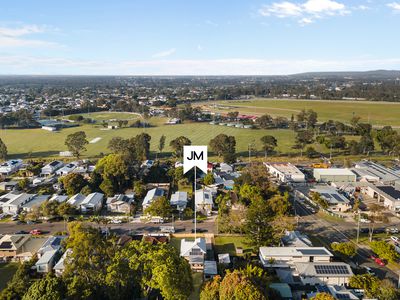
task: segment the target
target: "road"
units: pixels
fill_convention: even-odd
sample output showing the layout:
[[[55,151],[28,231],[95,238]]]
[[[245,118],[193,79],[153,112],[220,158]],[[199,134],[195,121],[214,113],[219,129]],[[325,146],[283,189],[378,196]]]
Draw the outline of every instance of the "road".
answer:
[[[62,222],[47,223],[47,222],[29,225],[25,224],[17,224],[14,222],[4,222],[0,224],[0,234],[9,234],[21,231],[26,231],[28,232],[33,229],[38,229],[42,231],[46,234],[53,234],[57,232],[65,231],[66,224]],[[135,222],[131,223],[111,224],[106,225],[93,223],[87,222],[95,227],[100,227],[102,228],[107,227],[119,233],[124,233],[133,232],[138,234],[159,232],[159,227],[162,225],[172,225],[172,223],[167,223],[159,224]],[[191,220],[187,220],[185,221],[174,221],[173,223],[176,233],[190,233],[194,226]],[[206,232],[214,233],[215,225],[215,221],[214,218],[197,224],[197,228]]]
[[[354,224],[346,222],[338,222],[330,221],[320,218],[314,214],[310,213],[306,208],[301,205],[296,200],[295,205],[296,211],[299,216],[298,230],[308,233],[312,236],[316,236],[327,242],[329,244],[333,242],[346,242],[356,239],[357,230]],[[397,284],[400,275],[385,267],[379,266],[370,259],[371,252],[368,248],[360,246],[358,248],[356,257],[351,260],[361,267],[366,266],[370,267],[380,279],[387,278]],[[393,223],[389,227],[394,225]]]

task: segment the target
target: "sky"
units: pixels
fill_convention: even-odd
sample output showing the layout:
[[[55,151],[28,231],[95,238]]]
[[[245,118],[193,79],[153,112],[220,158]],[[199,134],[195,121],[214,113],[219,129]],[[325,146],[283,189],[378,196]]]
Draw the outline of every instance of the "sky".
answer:
[[[0,2],[0,74],[69,75],[277,75],[316,71],[358,71],[382,69],[400,69],[400,0],[283,0],[129,0],[59,0],[9,0]]]

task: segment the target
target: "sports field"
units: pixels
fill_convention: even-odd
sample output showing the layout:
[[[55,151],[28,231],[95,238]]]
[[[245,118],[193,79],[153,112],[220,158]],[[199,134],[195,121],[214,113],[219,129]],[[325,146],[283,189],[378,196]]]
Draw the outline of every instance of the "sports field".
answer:
[[[188,123],[176,125],[163,125],[166,119],[158,118],[151,118],[150,123],[155,127],[145,128],[124,128],[112,130],[105,130],[101,125],[85,124],[78,127],[63,129],[58,132],[51,132],[41,129],[12,129],[0,130],[0,137],[7,145],[9,156],[15,158],[19,157],[23,158],[32,157],[38,158],[57,157],[60,151],[66,151],[67,147],[63,144],[67,135],[77,131],[85,131],[88,141],[95,141],[94,143],[90,143],[86,146],[87,150],[84,154],[84,157],[91,157],[99,155],[101,152],[108,153],[107,145],[111,138],[117,136],[125,138],[133,137],[143,132],[147,133],[152,137],[151,146],[151,151],[157,151],[158,141],[163,133],[166,137],[166,143],[164,152],[171,152],[169,145],[170,141],[177,137],[182,135],[188,137],[192,142],[192,144],[203,144],[208,145],[210,139],[221,133],[235,136],[237,143],[237,152],[247,152],[249,144],[254,144],[257,149],[261,148],[260,138],[265,135],[274,135],[278,140],[278,144],[277,151],[287,152],[294,143],[294,133],[290,130],[260,130],[242,129],[216,125],[210,125],[206,123]]]
[[[303,109],[312,109],[317,112],[320,121],[325,121],[330,119],[348,123],[354,114],[361,117],[362,122],[369,122],[375,126],[384,125],[388,125],[400,127],[400,103],[360,101],[337,101],[303,100],[257,99],[254,100],[217,101],[215,111],[222,113],[232,111],[238,111],[243,114],[250,114],[259,116],[265,114],[269,114],[275,116],[282,116],[290,118],[293,113],[295,115]],[[210,101],[202,103],[203,106],[214,110],[213,106],[214,102]]]

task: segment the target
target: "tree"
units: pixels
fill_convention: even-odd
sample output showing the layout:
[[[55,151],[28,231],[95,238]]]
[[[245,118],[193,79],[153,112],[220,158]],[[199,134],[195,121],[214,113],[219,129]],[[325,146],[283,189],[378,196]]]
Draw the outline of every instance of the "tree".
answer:
[[[316,112],[312,110],[311,109],[307,111],[303,109],[297,116],[297,121],[301,123],[305,123],[306,125],[306,129],[312,128],[315,127],[315,126],[317,122],[317,117],[318,117]]]
[[[23,190],[24,190],[28,187],[30,182],[28,178],[24,178],[18,182],[18,187]]]
[[[311,298],[311,300],[335,300],[335,299],[331,294],[325,293],[317,293],[315,297]]]
[[[400,256],[395,249],[394,245],[388,243],[384,241],[374,241],[370,243],[370,244],[372,251],[376,253],[379,257],[386,260],[390,262],[394,262],[400,258]]]
[[[69,151],[71,151],[73,155],[79,159],[80,156],[82,151],[86,151],[85,145],[89,143],[87,141],[85,132],[81,131],[79,131],[68,135],[65,141],[65,145],[67,146]]]
[[[18,268],[16,272],[12,278],[7,284],[6,288],[0,291],[0,300],[7,300],[22,299],[23,296],[30,287],[32,281],[29,275],[31,271],[31,269],[34,265],[36,261],[31,259],[30,261],[19,264]]]
[[[131,139],[131,142],[134,147],[136,153],[136,157],[139,159],[144,160],[149,158],[150,150],[150,143],[151,137],[148,133],[142,133],[138,135],[133,139]]]
[[[348,257],[352,257],[357,254],[356,248],[353,243],[349,242],[344,242],[340,243],[333,243],[331,244],[331,248],[335,251],[344,255]]]
[[[5,144],[0,137],[0,159],[5,160],[7,157],[8,152],[7,148]]]
[[[315,149],[314,147],[310,146],[306,148],[305,155],[308,156],[306,157],[311,159],[317,157],[319,154]]]
[[[100,159],[96,165],[96,172],[102,175],[103,180],[102,185],[107,191],[107,192],[103,189],[101,189],[109,195],[116,192],[122,192],[123,188],[125,188],[130,179],[130,172],[127,162],[121,155],[117,154],[110,154]]]
[[[257,119],[256,122],[261,129],[266,129],[270,127],[271,127],[272,123],[273,120],[271,116],[267,114],[265,114]]]
[[[277,140],[274,136],[268,135],[261,137],[260,141],[262,142],[264,153],[265,151],[265,157],[267,157],[268,152],[272,152],[277,146]]]
[[[126,152],[129,151],[129,140],[124,139],[120,137],[114,137],[109,141],[108,145],[108,149],[110,149],[113,153],[118,154],[124,155],[128,153]]]
[[[165,146],[166,136],[164,135],[163,134],[160,138],[158,147],[159,153],[163,153],[162,152]]]
[[[58,211],[57,211],[59,204],[57,201],[52,201],[46,200],[40,205],[40,209],[41,213],[44,217],[51,217],[58,216]]]
[[[142,181],[137,180],[137,181],[134,182],[133,189],[136,197],[140,199],[144,197],[146,192],[146,188]]]
[[[204,184],[207,185],[212,185],[215,181],[214,177],[212,172],[208,173],[207,173],[203,180]]]
[[[248,242],[252,247],[257,248],[269,245],[275,242],[273,239],[273,229],[270,224],[273,218],[271,211],[264,200],[260,197],[255,197],[257,198],[253,199],[246,213],[246,221],[244,225],[245,230]]]
[[[228,272],[220,284],[219,295],[219,300],[228,300],[232,299],[243,300],[252,299],[265,300],[266,298],[262,291],[246,276],[239,271],[237,269],[232,272]]]
[[[169,201],[166,197],[162,196],[154,200],[144,211],[147,214],[153,216],[157,216],[159,217],[166,218],[170,217],[172,213],[172,209]]]
[[[214,138],[210,141],[209,145],[213,152],[215,152],[219,157],[223,156],[225,162],[230,163],[234,161],[234,156],[236,152],[236,141],[234,136],[228,136],[224,134],[219,134]]]
[[[183,153],[183,146],[187,145],[191,145],[191,141],[186,137],[185,136],[181,136],[171,141],[170,144],[171,148],[173,149],[175,153],[175,157],[180,158],[182,157]]]
[[[50,273],[46,277],[38,280],[33,283],[30,287],[27,292],[21,300],[60,300],[65,299],[65,288],[63,283],[61,279],[56,277]]]
[[[295,141],[295,146],[300,149],[303,150],[306,145],[309,144],[313,143],[313,132],[307,130],[305,131],[299,131],[296,136]]]
[[[311,198],[313,202],[317,204],[324,209],[326,209],[330,206],[329,205],[328,201],[324,198],[317,192],[312,192],[311,194]]]
[[[83,176],[81,174],[75,173],[71,173],[61,178],[65,190],[70,197],[80,192],[81,190],[87,183]]]
[[[200,295],[200,300],[218,300],[219,298],[219,290],[221,281],[221,277],[219,276],[215,276],[212,280],[208,281],[205,282],[202,287]]]
[[[369,152],[374,150],[374,143],[373,139],[370,134],[364,134],[361,138],[359,142],[359,146],[362,153],[367,154],[365,153],[369,154]]]

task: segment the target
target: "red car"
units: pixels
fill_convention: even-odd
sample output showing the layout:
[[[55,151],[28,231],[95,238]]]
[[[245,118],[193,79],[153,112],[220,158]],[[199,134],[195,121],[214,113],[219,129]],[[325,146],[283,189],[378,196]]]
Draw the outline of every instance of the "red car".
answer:
[[[40,230],[36,229],[33,230],[32,231],[31,229],[30,234],[35,235],[41,235],[42,233]]]
[[[378,257],[374,255],[370,255],[372,256],[370,258],[376,262],[374,263],[376,263],[381,266],[385,266],[385,262],[381,259]]]

